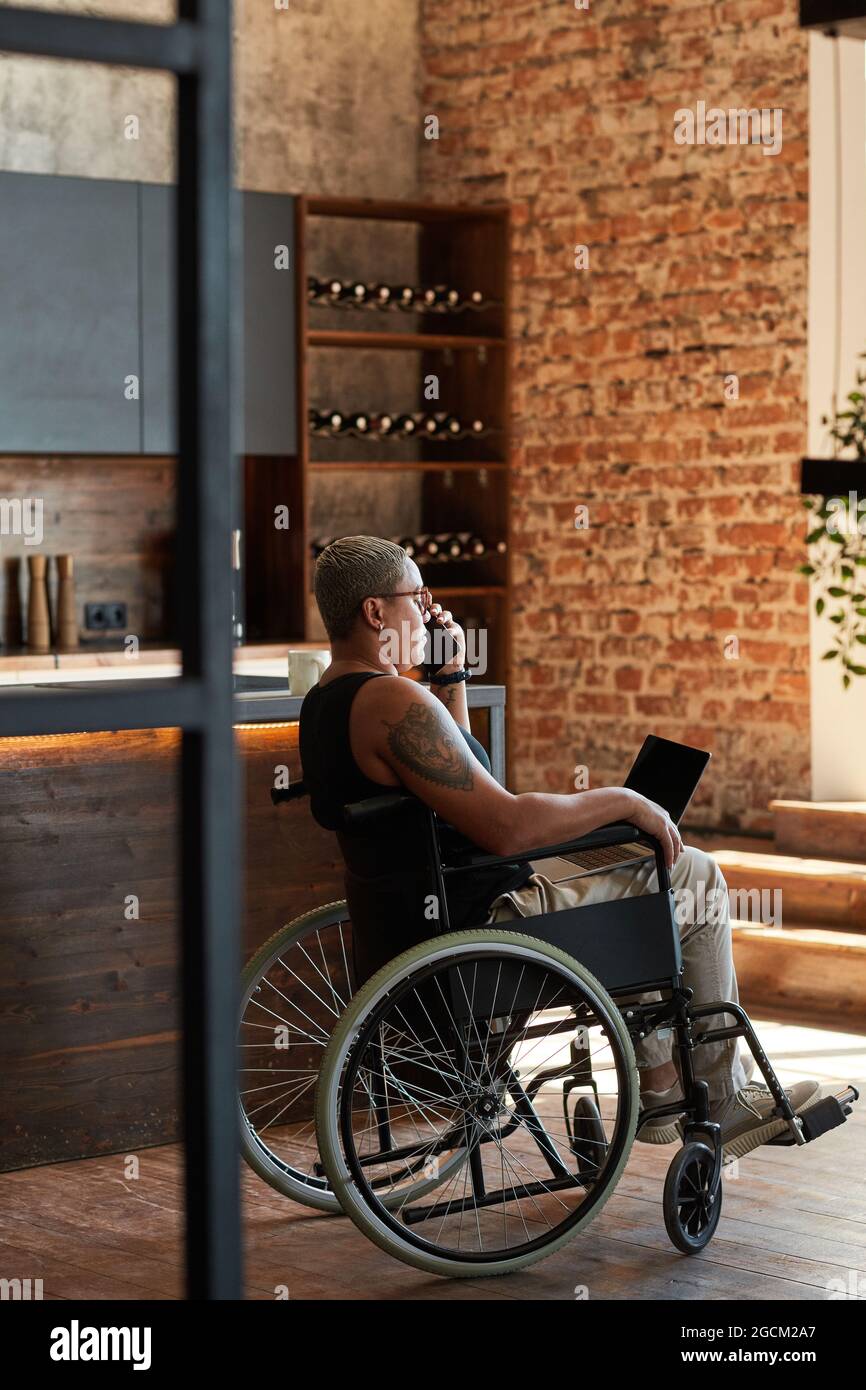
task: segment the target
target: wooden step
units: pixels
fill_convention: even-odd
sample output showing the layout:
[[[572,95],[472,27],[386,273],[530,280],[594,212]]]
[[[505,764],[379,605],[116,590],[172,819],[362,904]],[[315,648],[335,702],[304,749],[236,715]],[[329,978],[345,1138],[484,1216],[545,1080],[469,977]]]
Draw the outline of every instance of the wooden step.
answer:
[[[785,929],[736,921],[732,923],[733,950],[740,1002],[749,1015],[866,1032],[866,935],[804,926]]]
[[[722,871],[732,895],[731,908],[732,916],[747,921],[764,921],[776,926],[794,923],[806,923],[851,930],[866,929],[866,864],[854,863],[725,849],[712,851]]]
[[[776,850],[782,854],[843,860],[866,863],[866,801],[817,802],[790,800],[773,800],[769,803],[774,820]]]

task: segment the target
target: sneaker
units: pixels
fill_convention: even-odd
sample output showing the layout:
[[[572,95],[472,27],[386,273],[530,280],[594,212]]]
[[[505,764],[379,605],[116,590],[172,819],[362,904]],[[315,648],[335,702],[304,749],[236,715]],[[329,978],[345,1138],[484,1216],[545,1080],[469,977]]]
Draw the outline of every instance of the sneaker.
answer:
[[[768,1086],[763,1083],[750,1083],[735,1094],[709,1104],[709,1119],[721,1126],[723,1161],[738,1158],[788,1130],[788,1122],[774,1113],[776,1102]],[[823,1098],[820,1085],[816,1080],[806,1080],[784,1089],[795,1113],[800,1113]],[[683,1134],[682,1121],[678,1121],[676,1127],[681,1138]]]
[[[670,1144],[682,1138],[678,1122],[678,1117],[673,1114],[649,1120],[639,1128],[635,1138],[640,1142],[655,1144]],[[680,1101],[684,1098],[680,1082],[676,1081],[667,1091],[656,1092],[649,1090],[640,1092],[641,1108],[639,1115],[645,1111]]]

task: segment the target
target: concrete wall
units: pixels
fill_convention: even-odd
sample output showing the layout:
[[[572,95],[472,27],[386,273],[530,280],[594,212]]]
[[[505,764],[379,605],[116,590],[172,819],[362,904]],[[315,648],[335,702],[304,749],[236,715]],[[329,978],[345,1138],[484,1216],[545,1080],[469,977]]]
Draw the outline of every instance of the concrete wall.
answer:
[[[411,198],[417,187],[418,8],[416,0],[364,0],[363,5],[347,5],[338,0],[290,0],[287,10],[276,10],[268,0],[238,0],[235,17],[235,101],[238,183],[252,189]],[[163,74],[77,63],[64,63],[0,54],[0,169],[161,182],[173,179],[173,80]],[[110,4],[87,4],[80,0],[52,0],[42,8],[156,22],[172,19],[175,7],[164,0],[116,0]],[[126,121],[131,114],[140,120],[139,139],[125,138]]]

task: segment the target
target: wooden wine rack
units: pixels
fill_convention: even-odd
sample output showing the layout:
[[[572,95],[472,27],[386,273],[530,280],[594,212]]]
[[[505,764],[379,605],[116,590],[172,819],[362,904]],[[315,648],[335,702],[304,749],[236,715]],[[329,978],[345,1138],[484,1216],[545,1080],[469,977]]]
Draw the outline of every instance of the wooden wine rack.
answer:
[[[298,458],[291,460],[247,460],[247,516],[265,519],[247,539],[247,605],[250,640],[320,640],[322,632],[312,602],[311,512],[317,489],[329,477],[349,475],[381,481],[381,475],[414,474],[420,481],[421,533],[468,531],[509,545],[506,553],[446,564],[419,565],[436,598],[460,620],[470,615],[488,629],[486,683],[506,683],[510,664],[510,599],[511,595],[508,300],[509,210],[504,205],[469,207],[359,199],[300,196],[296,205],[295,268],[298,342],[297,361]],[[483,292],[484,307],[455,313],[429,313],[352,308],[339,314],[339,327],[322,323],[330,314],[307,302],[307,273],[330,274],[333,267],[308,265],[308,247],[318,219],[409,224],[417,238],[417,285],[442,284]],[[350,408],[345,401],[310,398],[319,352],[382,353],[382,399],[365,401],[354,408],[391,410],[393,403],[387,397],[388,365],[394,354],[413,355],[417,364],[417,396],[412,408],[446,410],[464,419],[480,418],[492,427],[492,434],[455,441],[415,437],[410,458],[389,440],[337,441],[310,436],[307,425],[309,407]],[[276,505],[289,505],[291,516],[290,566],[286,572],[286,536],[265,534]],[[423,399],[422,382],[432,373],[441,380],[442,397],[433,406]],[[357,530],[382,535],[374,509],[357,519]]]

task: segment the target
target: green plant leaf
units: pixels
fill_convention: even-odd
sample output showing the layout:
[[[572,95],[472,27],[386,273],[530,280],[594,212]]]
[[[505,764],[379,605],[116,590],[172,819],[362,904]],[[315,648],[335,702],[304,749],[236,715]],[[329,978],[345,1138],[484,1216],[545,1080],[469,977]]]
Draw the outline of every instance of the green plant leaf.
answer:
[[[835,598],[843,598],[847,596],[847,590],[839,586],[831,586],[828,590],[829,595]]]
[[[825,601],[822,597],[818,597],[815,604],[816,615],[821,616],[825,608]]]
[[[821,660],[828,660],[838,657],[838,650],[829,650],[823,654]]]
[[[798,572],[804,575],[809,576],[815,574],[815,567],[809,564],[798,566]]]
[[[825,533],[825,526],[820,526],[809,532],[806,538],[805,544],[809,545],[813,544],[819,540]]]

